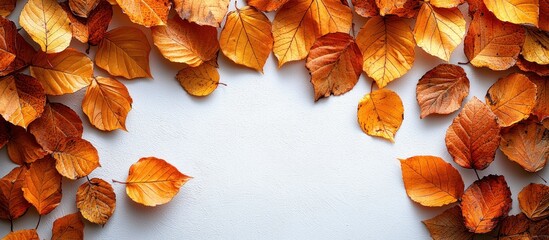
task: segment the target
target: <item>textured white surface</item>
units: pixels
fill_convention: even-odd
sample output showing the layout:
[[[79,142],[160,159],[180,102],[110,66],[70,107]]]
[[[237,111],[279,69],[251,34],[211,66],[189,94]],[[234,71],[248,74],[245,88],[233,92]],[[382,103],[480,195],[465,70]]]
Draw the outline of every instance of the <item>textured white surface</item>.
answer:
[[[193,178],[186,184],[172,202],[156,208],[143,207],[130,201],[123,185],[114,184],[117,200],[116,212],[104,227],[86,223],[85,232],[87,239],[427,239],[429,235],[421,221],[441,213],[445,208],[426,208],[410,201],[404,190],[398,159],[417,155],[437,155],[456,166],[447,152],[444,142],[445,131],[456,114],[419,119],[419,109],[415,97],[415,87],[418,80],[425,72],[442,62],[418,49],[413,69],[402,78],[387,86],[401,96],[405,109],[405,118],[394,144],[363,134],[356,120],[357,103],[370,89],[370,80],[363,75],[354,89],[345,95],[313,102],[313,91],[303,62],[288,64],[278,71],[273,54],[267,61],[264,75],[237,66],[219,55],[221,81],[229,86],[221,86],[207,99],[188,96],[173,78],[181,65],[171,63],[161,57],[153,46],[151,65],[154,80],[142,79],[125,82],[135,102],[127,120],[128,132],[103,133],[92,129],[79,106],[85,90],[72,95],[52,99],[67,104],[81,115],[85,126],[84,137],[96,146],[100,154],[102,167],[92,173],[91,177],[125,180],[129,166],[143,156],[155,156],[165,159]],[[504,174],[513,192],[513,213],[519,213],[516,197],[521,188],[530,182],[542,182],[537,176],[525,173],[519,166],[511,162],[498,151],[495,162],[480,175]],[[74,202],[77,187],[83,183],[83,179],[75,181],[64,180],[62,205],[43,218],[38,232],[43,239],[50,239],[52,222],[58,217],[77,211]],[[509,72],[493,72],[486,69],[475,69],[467,65],[465,69],[471,82],[471,91],[467,101],[475,95],[482,100],[490,85]],[[36,210],[32,210],[14,223],[16,229],[33,228],[37,220]],[[116,6],[113,26],[131,24]],[[1,174],[6,174],[13,166],[2,149],[0,157],[2,162]],[[473,172],[458,167],[467,186],[476,179]],[[450,62],[466,61],[461,44]],[[9,232],[9,223],[3,222],[0,226],[0,236]],[[15,13],[10,18],[14,20],[24,4],[20,3]],[[547,178],[548,172],[546,168],[539,174]],[[357,19],[357,31],[364,21]],[[85,46],[73,43],[76,47],[84,50]],[[151,30],[142,28],[149,36]],[[98,69],[97,74],[106,74]]]

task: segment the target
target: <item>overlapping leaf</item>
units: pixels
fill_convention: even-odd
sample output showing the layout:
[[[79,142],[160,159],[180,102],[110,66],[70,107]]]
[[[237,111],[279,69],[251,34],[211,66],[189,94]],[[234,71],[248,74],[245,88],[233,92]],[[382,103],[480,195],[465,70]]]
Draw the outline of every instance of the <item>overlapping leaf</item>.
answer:
[[[549,79],[533,75],[529,76],[529,78],[536,86],[537,93],[536,96],[536,103],[533,109],[531,114],[536,116],[538,120],[542,121],[542,120],[549,118]]]
[[[505,217],[501,222],[499,233],[501,237],[500,239],[507,240],[526,240],[530,239],[530,238],[527,232],[531,223],[525,215],[521,213],[521,214]]]
[[[56,159],[56,168],[60,175],[73,180],[79,178],[89,175],[94,169],[100,166],[98,152],[92,144],[83,139],[74,137],[72,138],[68,138],[60,142],[56,150],[52,153],[52,157]]]
[[[516,24],[531,24],[537,26],[538,24],[539,9],[538,0],[484,0],[484,3],[489,10],[494,13],[497,18],[503,21],[510,22]]]
[[[532,172],[536,172],[542,169],[546,165],[549,158],[549,129],[545,128],[542,124],[534,122],[524,123],[521,122],[502,132],[502,139],[500,146],[501,151],[511,160],[517,163],[527,171]]]
[[[26,173],[22,189],[26,200],[34,206],[40,215],[44,215],[49,213],[57,207],[60,203],[62,195],[61,185],[62,181],[62,177],[55,168],[55,160],[48,156],[31,164],[29,169]]]
[[[69,6],[71,10],[75,15],[80,17],[87,18],[92,10],[94,10],[100,2],[102,0],[68,0]]]
[[[543,65],[549,64],[549,33],[535,29],[526,28],[526,36],[522,50],[522,54],[525,60]]]
[[[528,117],[530,114],[536,102],[536,93],[537,89],[536,85],[529,80],[527,76],[519,73],[514,73],[502,78],[501,78],[489,88],[485,98],[487,103],[493,112],[498,118],[498,123],[504,127],[510,126]]]
[[[40,240],[39,236],[36,230],[37,229],[29,229],[25,230],[20,230],[8,233],[7,235],[2,238],[2,240]]]
[[[60,3],[62,8],[66,11],[71,22],[71,28],[73,33],[73,37],[83,43],[88,43],[91,45],[97,45],[103,38],[108,28],[113,15],[113,10],[111,5],[105,0],[101,0],[97,6],[90,12],[88,18],[83,18],[73,15],[71,11],[67,2]]]
[[[7,175],[0,179],[0,218],[7,220],[13,220],[18,218],[22,216],[28,209],[32,205],[24,198],[22,189],[23,183],[27,169],[23,166],[19,166],[10,171]]]
[[[47,153],[36,141],[33,135],[29,133],[24,129],[20,127],[11,125],[10,128],[10,140],[7,145],[7,149],[8,155],[11,161],[19,165],[23,165],[27,163],[31,163],[35,161],[44,157]]]
[[[75,240],[80,239],[84,239],[84,224],[80,218],[79,213],[69,214],[64,216],[57,219],[53,222],[52,233],[52,239],[58,240],[67,239],[73,239]]]
[[[148,27],[162,25],[166,25],[171,4],[169,0],[116,0],[117,4],[120,6],[123,11],[130,19],[134,23]]]
[[[385,138],[394,143],[394,137],[401,125],[404,117],[404,110],[402,102],[399,96],[393,91],[386,89],[380,89],[368,94],[359,102],[358,109],[358,122],[362,130],[367,134],[373,136],[377,136]]]
[[[474,233],[470,232],[464,225],[464,219],[463,219],[461,207],[458,205],[444,211],[444,212],[430,219],[424,220],[423,222],[429,231],[433,239],[442,240],[442,239],[453,240],[470,240]]]
[[[48,103],[45,107],[44,113],[29,126],[29,132],[35,137],[37,142],[42,146],[42,148],[49,152],[53,152],[57,147],[60,142],[69,137],[81,137],[83,132],[82,122],[76,113],[68,107],[60,103]]]
[[[269,12],[271,11],[275,11],[282,7],[283,5],[289,1],[290,0],[247,0],[247,4],[261,11],[265,11]]]
[[[529,218],[535,221],[541,220],[549,216],[549,186],[541,184],[537,184],[531,183],[522,189],[518,195],[519,205],[523,213]]]
[[[175,9],[178,14],[182,19],[186,19],[192,22],[196,23],[200,25],[206,25],[214,27],[219,27],[221,22],[227,13],[230,0],[174,0]]]
[[[520,56],[519,56],[517,61],[516,64],[519,69],[526,72],[533,72],[540,76],[549,76],[549,65],[541,65],[534,62],[530,62],[524,59],[524,57]]]
[[[100,130],[109,131],[117,129],[127,129],[125,124],[127,115],[131,109],[133,100],[132,100],[126,87],[121,83],[115,79],[102,77],[96,77],[87,90],[82,103],[83,112],[88,116],[90,123]]]
[[[373,17],[379,15],[379,8],[378,8],[375,0],[352,0],[352,2],[355,12],[359,15],[363,17]]]
[[[5,17],[9,15],[15,8],[17,0],[5,0],[0,3],[0,16]]]
[[[76,196],[76,203],[77,207],[84,218],[93,223],[100,224],[105,224],[115,211],[116,205],[116,196],[111,185],[103,180],[98,178],[93,178],[79,186]]]
[[[390,15],[395,15],[400,17],[411,18],[415,16],[418,12],[419,4],[419,0],[375,0],[376,4],[379,9],[381,16]]]
[[[15,125],[20,126],[25,128],[32,122],[41,115],[44,110],[44,106],[46,99],[43,88],[39,82],[33,77],[21,74],[16,74],[0,78],[0,92],[2,93],[0,96],[0,115],[7,121]]]

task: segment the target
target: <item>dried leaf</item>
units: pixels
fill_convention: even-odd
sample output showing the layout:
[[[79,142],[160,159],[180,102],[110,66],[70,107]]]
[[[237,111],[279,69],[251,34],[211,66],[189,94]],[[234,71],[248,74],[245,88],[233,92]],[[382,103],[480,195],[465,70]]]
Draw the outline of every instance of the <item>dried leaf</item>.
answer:
[[[56,0],[28,0],[21,13],[19,20],[21,26],[31,37],[35,42],[39,44],[43,52],[50,53],[56,53],[65,50],[70,44],[72,37],[72,32],[70,26],[70,21],[66,13],[57,2]]]
[[[30,229],[26,230],[20,230],[8,233],[7,235],[2,238],[2,240],[40,240],[38,233],[37,234],[36,229]]]
[[[0,16],[5,17],[6,17],[15,9],[17,0],[5,0],[0,3]]]
[[[342,4],[340,0],[290,0],[276,14],[273,24],[273,30],[274,44],[273,51],[278,60],[279,67],[288,62],[304,59],[317,38],[326,34],[334,32],[349,32],[352,24],[352,10],[347,6]]]
[[[387,16],[385,17],[377,16],[370,19],[361,29],[357,36],[357,42],[363,56],[363,69],[367,75],[375,80],[379,88],[383,88],[390,82],[404,75],[412,66],[415,58],[415,54],[414,50],[415,46],[414,38],[408,24],[400,18],[395,16]]]
[[[273,48],[273,37],[271,32],[272,26],[268,18],[261,12],[252,7],[244,7],[244,8],[233,11],[228,14],[225,24],[221,32],[219,42],[222,53],[235,63],[252,68],[263,73],[263,67]]]
[[[60,142],[56,150],[52,153],[52,157],[56,159],[56,168],[60,175],[73,180],[89,175],[93,170],[100,166],[98,153],[94,146],[86,140],[74,137],[72,137]]]
[[[98,178],[93,178],[86,182],[79,187],[76,196],[76,203],[77,207],[84,218],[93,223],[104,225],[113,214],[116,207],[116,196],[112,187],[108,182]]]
[[[149,62],[150,46],[146,36],[141,30],[131,27],[119,27],[108,32],[100,43],[95,58],[96,65],[105,70],[114,76],[121,76],[130,79],[145,77],[151,77]]]
[[[0,149],[2,149],[8,142],[10,137],[9,134],[8,128],[8,124],[0,115]]]
[[[526,60],[521,56],[519,56],[517,61],[516,64],[519,69],[523,71],[529,72],[533,72],[540,76],[549,76],[549,65],[542,65],[532,62],[530,62]]]
[[[41,84],[33,77],[21,74],[15,74],[0,79],[0,92],[2,93],[0,96],[0,115],[6,120],[12,124],[26,128],[26,127],[43,113],[46,98]]]
[[[540,29],[545,31],[549,31],[549,0],[539,0],[539,27]]]
[[[459,109],[464,99],[469,93],[470,84],[465,72],[460,66],[448,64],[441,64],[426,73],[418,82],[416,90],[417,100],[421,110],[421,119],[433,113],[440,114],[449,114]]]
[[[0,17],[0,69],[6,69],[12,64],[16,57],[15,52],[15,47],[14,45],[17,34],[17,30],[15,24],[9,20],[2,17]]]
[[[84,97],[82,104],[83,112],[88,116],[90,123],[97,128],[104,131],[110,131],[118,129],[126,130],[126,125],[125,125],[127,114],[131,109],[133,101],[126,87],[118,81],[112,78],[96,77],[88,88]]]
[[[51,54],[47,54],[43,52],[38,53],[34,58],[30,67],[30,72],[32,76],[39,80],[44,88],[46,94],[51,95],[61,95],[69,93],[73,93],[89,85],[93,76],[93,62],[83,53],[71,48],[69,48],[59,53]]]
[[[53,152],[57,148],[59,143],[66,138],[71,137],[81,137],[83,132],[82,122],[76,113],[68,107],[60,103],[48,103],[45,108],[44,113],[35,121],[29,126],[29,132],[35,137],[37,142],[41,145],[43,149],[49,152]]]
[[[532,75],[528,78],[536,85],[537,91],[536,103],[533,109],[531,114],[536,116],[539,121],[549,118],[549,79],[540,77]]]
[[[92,10],[95,9],[101,0],[68,0],[69,6],[71,10],[75,15],[80,17],[87,18]]]
[[[380,12],[380,16],[391,15],[395,15],[399,17],[410,18],[415,17],[418,11],[419,7],[419,0],[375,0]]]
[[[167,26],[161,26],[152,28],[152,33],[153,41],[165,58],[173,62],[185,63],[194,67],[201,65],[202,63],[215,58],[219,48],[219,43],[217,39],[217,32],[216,28],[209,26],[201,26],[194,23],[191,23],[176,16],[172,19],[168,20]]]
[[[65,239],[78,240],[84,240],[84,224],[80,218],[79,213],[74,213],[70,214],[64,216],[57,219],[53,222],[52,235],[52,240],[61,240]]]
[[[67,1],[59,3],[60,5],[67,14],[68,17],[70,21],[70,25],[72,32],[73,38],[74,38],[83,43],[88,43],[89,39],[89,32],[87,24],[87,19],[79,17],[78,17],[72,13],[72,11],[69,6],[69,2],[70,0]]]
[[[522,54],[525,60],[543,65],[549,64],[549,33],[535,29],[526,28],[526,37],[523,46],[522,50]]]
[[[73,33],[73,37],[83,43],[88,43],[94,46],[98,44],[103,38],[108,28],[113,15],[112,6],[105,0],[100,0],[98,5],[90,12],[87,19],[79,17],[73,15],[69,7],[68,2],[64,2],[60,3],[61,7],[66,11],[71,22],[71,28]]]
[[[538,17],[539,13],[538,4],[538,0],[484,0],[484,3],[489,10],[494,13],[497,18],[503,21],[510,22],[516,24],[532,24],[536,26],[538,25]]]
[[[187,93],[193,96],[201,97],[203,96],[207,96],[215,90],[219,84],[220,77],[217,68],[208,62],[201,65],[197,67],[187,67],[182,69],[177,73],[176,78]]]
[[[382,137],[394,142],[394,136],[402,123],[404,116],[404,110],[402,102],[399,96],[394,92],[388,89],[381,89],[371,92],[373,93],[368,94],[359,102],[358,109],[358,122],[364,132],[369,135]]]
[[[350,91],[355,86],[362,71],[362,55],[353,37],[346,33],[337,32],[339,33],[330,33],[323,36],[316,40],[311,49],[306,61],[306,66],[311,75],[311,82],[314,88],[315,95],[314,98],[316,101],[323,97],[328,97],[332,94],[338,96]]]
[[[431,156],[415,156],[407,159],[400,160],[403,179],[406,191],[409,197],[414,201],[424,206],[433,207],[443,206],[458,201],[462,196],[464,189],[464,184],[460,174],[454,167],[439,157]]]
[[[413,33],[418,46],[425,50],[426,52],[443,60],[449,61],[451,54],[464,38],[465,32],[465,25],[466,23],[462,14],[458,8],[437,8],[428,3],[423,3],[417,18]]]
[[[152,157],[150,157],[141,159],[130,167],[128,177],[125,183],[126,185],[126,193],[135,202],[148,206],[155,206],[167,203],[177,194],[181,186],[187,182],[190,178],[180,172],[173,166],[164,160]]]
[[[452,8],[457,7],[463,3],[464,3],[464,0],[430,0],[429,3],[436,7],[441,8]]]
[[[485,98],[487,103],[493,112],[498,118],[498,123],[503,127],[510,126],[528,117],[530,114],[536,102],[536,85],[529,80],[524,74],[514,73],[502,78],[501,78],[489,88]]]
[[[228,10],[229,0],[174,0],[175,9],[178,14],[182,19],[186,19],[192,22],[196,23],[200,25],[206,25],[214,27],[219,27],[221,22],[225,16]]]
[[[549,219],[545,219],[540,221],[531,224],[529,230],[531,237],[534,240],[546,240],[549,236]]]
[[[526,240],[530,238],[526,237],[525,239],[524,233],[529,230],[528,229],[530,225],[530,221],[528,219],[525,215],[521,213],[521,214],[505,217],[501,222],[501,226],[499,232],[502,236],[508,237],[507,238],[503,238],[508,240],[515,239],[517,240],[522,239]]]
[[[278,10],[280,8],[290,0],[247,0],[247,4],[250,6],[254,7],[258,10],[267,12],[274,11]]]
[[[8,155],[11,161],[19,165],[23,165],[26,163],[31,163],[46,156],[47,152],[37,143],[33,135],[29,133],[24,129],[20,127],[11,125],[10,128],[10,141],[8,142],[7,149]]]
[[[359,15],[363,17],[374,17],[379,15],[379,8],[378,8],[375,0],[352,0],[352,2],[355,12]]]
[[[490,175],[476,181],[470,186],[467,189],[463,195],[461,204],[463,216],[465,220],[465,225],[469,231],[476,233],[486,233],[491,231],[498,224],[499,220],[507,215],[511,207],[512,200],[510,190],[503,176]]]
[[[16,56],[14,60],[10,65],[3,69],[0,69],[0,76],[5,76],[10,74],[16,71],[18,71],[28,66],[36,53],[36,50],[20,35],[22,34],[17,33],[16,37],[13,43],[8,43],[12,46],[14,46],[14,52],[13,52]]]
[[[48,156],[31,164],[29,169],[26,173],[22,188],[25,199],[35,207],[40,215],[44,215],[49,213],[57,207],[60,203],[62,195],[61,189],[62,177],[55,168],[55,160]]]
[[[537,184],[531,183],[522,189],[518,195],[519,205],[523,213],[525,213],[527,217],[535,221],[541,220],[549,216],[549,186],[541,184]]]
[[[25,214],[28,209],[31,205],[24,197],[22,189],[23,183],[27,169],[23,166],[19,166],[10,171],[7,175],[0,179],[0,219],[10,220],[9,219],[13,220],[18,218]]]
[[[536,172],[542,169],[546,164],[549,157],[549,129],[545,128],[542,124],[534,122],[529,123],[519,123],[502,132],[502,139],[500,146],[501,151],[511,160],[517,163],[527,171],[532,172]]]
[[[131,21],[135,23],[146,27],[166,25],[171,4],[169,0],[116,0],[117,4],[121,7],[122,11],[129,17]]]
[[[464,221],[461,208],[459,205],[457,205],[430,219],[422,221],[429,231],[431,236],[434,240],[470,240],[474,233],[469,232],[464,225]]]

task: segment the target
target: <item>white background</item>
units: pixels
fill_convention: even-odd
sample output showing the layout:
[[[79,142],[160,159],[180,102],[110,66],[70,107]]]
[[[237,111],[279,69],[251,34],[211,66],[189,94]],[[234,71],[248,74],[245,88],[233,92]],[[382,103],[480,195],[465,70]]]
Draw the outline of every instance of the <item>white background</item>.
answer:
[[[445,147],[444,139],[446,130],[457,113],[444,116],[431,116],[420,121],[415,89],[418,80],[426,71],[443,62],[416,47],[416,62],[407,75],[387,85],[401,96],[405,110],[405,118],[393,144],[383,139],[370,137],[362,132],[356,120],[356,110],[359,100],[370,91],[371,80],[362,75],[354,90],[342,96],[325,98],[314,104],[312,86],[303,61],[288,64],[279,69],[272,53],[265,66],[265,75],[237,66],[221,55],[219,59],[221,80],[226,86],[220,86],[209,98],[190,97],[173,77],[182,66],[164,60],[154,45],[150,56],[153,78],[124,81],[134,99],[133,108],[127,119],[128,132],[119,131],[104,133],[92,128],[79,106],[85,90],[69,96],[51,98],[68,105],[80,114],[85,124],[84,138],[93,143],[99,151],[102,167],[92,172],[91,177],[125,180],[129,166],[142,157],[153,156],[166,159],[184,173],[193,177],[170,203],[154,208],[144,207],[132,202],[126,195],[124,185],[113,184],[117,197],[116,212],[104,227],[85,223],[86,239],[425,239],[430,236],[421,221],[441,213],[446,208],[426,208],[410,201],[404,190],[398,159],[419,155],[435,155],[443,158],[459,169],[467,186],[476,179],[472,171],[460,168],[453,162]],[[519,212],[516,194],[529,182],[542,182],[535,174],[528,174],[498,151],[495,162],[479,174],[504,174],[511,188],[514,214]],[[63,200],[59,207],[43,218],[38,231],[42,239],[50,239],[52,222],[57,218],[77,211],[74,201],[77,188],[84,180],[71,181],[64,179],[63,184]],[[471,83],[471,89],[466,101],[475,96],[482,100],[487,90],[498,78],[512,71],[496,72],[464,66]],[[32,209],[15,223],[15,229],[33,228],[37,220],[36,210]],[[115,17],[110,27],[130,24],[119,8],[114,7]],[[6,174],[13,166],[3,149],[0,153],[2,164],[1,174]],[[466,62],[461,44],[452,56],[451,63]],[[9,222],[1,222],[0,236],[9,232]],[[16,21],[24,1],[20,1],[17,10],[9,18]],[[365,20],[354,17],[357,31]],[[73,42],[73,46],[81,50],[86,46]],[[548,172],[545,168],[539,174],[547,178]],[[97,75],[105,75],[104,71],[96,70]],[[149,37],[151,31],[141,27]]]

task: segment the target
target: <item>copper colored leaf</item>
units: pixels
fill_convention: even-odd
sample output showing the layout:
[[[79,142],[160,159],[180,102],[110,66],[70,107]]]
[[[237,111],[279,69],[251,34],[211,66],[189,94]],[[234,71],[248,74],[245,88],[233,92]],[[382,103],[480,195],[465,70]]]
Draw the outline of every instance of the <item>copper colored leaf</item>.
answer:
[[[76,196],[76,203],[77,207],[84,218],[93,223],[105,225],[114,212],[116,207],[116,196],[112,187],[108,182],[98,178],[93,178],[82,184],[78,189]]]
[[[135,202],[148,206],[155,206],[167,203],[177,194],[181,186],[191,178],[178,171],[175,167],[164,160],[152,157],[151,157],[141,159],[130,167],[128,177],[126,181],[126,193]]]
[[[44,157],[47,153],[36,141],[33,135],[29,133],[24,129],[20,127],[11,125],[10,128],[10,141],[8,142],[7,149],[8,155],[12,162],[20,165],[24,165],[26,163],[31,163],[35,161]]]
[[[220,76],[216,67],[212,65],[208,62],[201,65],[197,67],[186,67],[182,69],[177,73],[176,78],[185,91],[191,95],[199,97],[207,96],[213,92],[217,87],[219,83]]]
[[[17,30],[15,24],[9,20],[2,17],[0,17],[0,70],[8,68],[16,58],[15,51],[15,47],[14,45],[17,34]]]
[[[521,214],[505,217],[501,222],[501,226],[499,231],[500,235],[508,237],[504,239],[524,239],[523,236],[525,232],[527,232],[530,225],[530,221],[525,215],[521,213]]]
[[[87,18],[92,10],[95,9],[101,0],[68,0],[69,6],[71,10],[75,15],[80,17]]]
[[[89,36],[88,40],[89,44],[94,45],[98,45],[105,35],[113,16],[113,9],[111,5],[106,1],[102,0],[99,4],[89,15],[87,19],[87,25]]]
[[[221,22],[227,13],[230,0],[174,0],[175,9],[178,14],[182,19],[186,19],[192,22],[196,23],[200,25],[206,25],[214,27],[219,27]]]
[[[109,131],[120,129],[127,130],[125,125],[127,114],[131,109],[133,100],[132,100],[126,87],[118,81],[112,78],[96,77],[88,88],[84,97],[82,104],[83,112],[88,116],[90,123],[100,130]]]
[[[417,15],[419,4],[419,0],[375,0],[380,12],[380,16],[391,15],[395,15],[399,17],[411,18]]]
[[[421,119],[433,113],[440,114],[448,114],[458,110],[461,106],[463,100],[469,93],[470,84],[465,72],[460,66],[448,64],[441,64],[427,72],[418,82],[416,90],[417,100],[421,110]]]
[[[549,237],[549,219],[545,219],[540,221],[532,223],[530,226],[529,230],[532,240],[547,240]]]
[[[247,4],[250,6],[254,7],[260,11],[264,11],[268,12],[272,11],[276,11],[289,1],[290,0],[247,0]]]
[[[162,25],[166,25],[171,4],[169,0],[116,0],[117,3],[121,8],[125,14],[129,17],[131,21],[137,24],[148,27]]]
[[[464,184],[460,174],[454,167],[439,157],[429,156],[416,156],[404,160],[400,160],[403,180],[407,194],[412,200],[424,206],[433,207],[443,206],[458,201],[463,193],[464,189]]]
[[[84,240],[84,224],[80,218],[79,213],[74,213],[70,214],[64,216],[57,219],[53,222],[52,233],[52,240],[61,240],[65,239],[78,240]]]
[[[464,225],[464,220],[462,215],[462,211],[459,205],[458,205],[444,211],[444,212],[430,219],[424,220],[423,222],[429,231],[431,236],[435,240],[470,240],[474,233],[469,232]]]
[[[45,108],[44,112],[39,119],[35,121],[29,126],[29,130],[32,135],[34,135],[37,141],[46,151],[51,152],[57,148],[59,142],[69,137],[81,137],[83,132],[82,122],[76,113],[68,107],[60,103],[48,103]]]
[[[62,194],[61,189],[62,177],[55,168],[55,160],[48,156],[31,164],[29,170],[26,172],[22,190],[24,194],[25,199],[35,207],[40,215],[44,215],[49,213],[59,205],[61,200]]]
[[[95,58],[96,65],[105,70],[114,76],[121,76],[130,79],[142,77],[151,77],[149,62],[150,46],[146,36],[141,30],[131,27],[119,27],[108,32],[100,43]]]
[[[8,126],[7,122],[2,118],[4,117],[0,117],[0,149],[1,149],[6,145],[9,140],[9,135]]]
[[[549,217],[549,186],[541,184],[537,184],[531,183],[522,189],[518,195],[519,205],[523,213],[525,213],[527,217],[535,221],[536,221]]]
[[[72,12],[69,6],[69,1],[67,1],[59,3],[60,5],[67,14],[68,17],[70,21],[70,25],[72,32],[73,38],[74,38],[83,43],[87,43],[89,40],[89,33],[87,24],[87,20],[84,18],[78,17],[72,13]]]
[[[176,16],[172,19],[168,19],[167,26],[160,26],[152,28],[152,33],[153,41],[165,58],[173,62],[185,63],[195,67],[215,57],[219,49],[219,43],[217,39],[217,32],[216,28],[209,26],[201,26],[194,23],[191,23]]]
[[[52,157],[56,159],[56,170],[63,176],[72,180],[89,175],[94,169],[100,166],[98,152],[92,144],[83,139],[72,137],[74,138],[68,138],[60,142],[56,150],[52,153]]]
[[[311,75],[311,82],[314,88],[315,95],[314,98],[316,101],[323,97],[327,97],[331,94],[336,95],[341,95],[351,90],[355,86],[362,71],[362,55],[353,37],[346,33],[339,33],[330,33],[323,36],[316,41],[312,47],[306,61],[306,66]]]
[[[539,24],[538,24],[540,29],[545,31],[549,31],[549,0],[539,0]]]
[[[533,72],[540,76],[549,76],[549,65],[541,65],[534,62],[530,62],[524,59],[524,57],[520,56],[519,56],[517,61],[516,64],[519,69],[526,72]]]
[[[0,115],[7,121],[15,125],[20,126],[25,128],[43,113],[46,98],[41,84],[33,77],[21,74],[15,74],[0,79],[0,92],[2,93],[0,96]]]
[[[394,142],[394,137],[401,125],[404,117],[404,110],[402,102],[399,96],[393,91],[386,89],[380,89],[368,94],[359,102],[358,109],[358,122],[362,130],[369,135],[382,137]]]
[[[516,24],[522,24],[526,23],[535,25],[536,26],[538,25],[538,21],[539,9],[538,0],[484,0],[484,3],[489,10],[494,13],[497,18],[503,21],[510,22]]]
[[[17,0],[5,0],[1,2],[0,3],[0,16],[6,17],[7,16],[15,9],[16,3]]]
[[[543,65],[549,64],[549,33],[542,31],[536,29],[526,28],[526,36],[522,50],[522,54],[525,60]]]
[[[352,2],[355,12],[359,15],[363,17],[373,17],[379,15],[379,9],[376,4],[376,0],[352,0]]]
[[[361,29],[357,36],[357,43],[363,55],[363,64],[362,68],[367,75],[375,80],[378,86],[382,88],[392,81],[404,75],[412,67],[415,57],[415,44],[413,36],[408,23],[396,16],[387,16],[385,17],[377,16],[370,19]]]
[[[519,123],[510,128],[505,130],[502,134],[501,149],[504,154],[511,160],[517,163],[527,171],[532,172],[536,172],[542,169],[546,164],[549,157],[549,130],[539,123],[532,122],[530,123]]]
[[[537,91],[536,103],[532,111],[532,115],[536,115],[537,119],[541,121],[549,117],[549,78],[545,78],[532,75],[528,77],[535,85],[536,83]]]
[[[23,183],[27,169],[23,166],[19,166],[10,171],[7,175],[0,179],[0,218],[7,220],[11,219],[13,220],[18,218],[25,214],[28,209],[31,205],[24,197],[22,189]]]
[[[36,53],[35,49],[16,31],[14,23],[5,19],[0,18],[0,31],[4,31],[4,34],[0,34],[0,49],[3,49],[15,55],[15,59],[7,66],[0,68],[0,76],[5,76],[13,72],[21,69],[25,67],[29,64]]]
[[[30,229],[26,230],[20,230],[12,232],[11,232],[2,238],[2,240],[40,240],[38,233],[37,233],[36,229]]]
[[[530,114],[536,102],[536,93],[537,89],[536,85],[529,80],[524,74],[514,73],[502,78],[501,78],[489,88],[485,98],[487,103],[493,112],[498,118],[498,123],[504,127],[510,126],[528,117]]]

